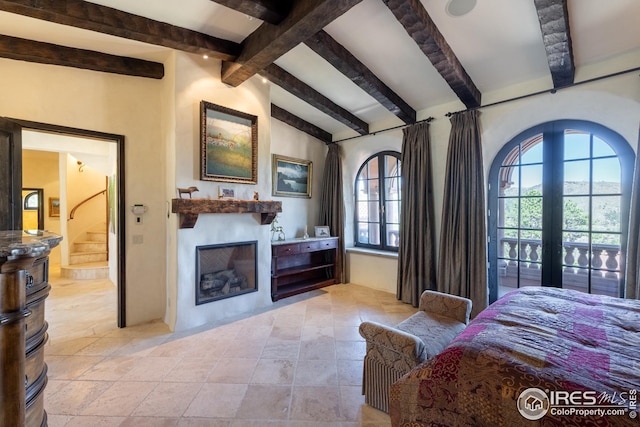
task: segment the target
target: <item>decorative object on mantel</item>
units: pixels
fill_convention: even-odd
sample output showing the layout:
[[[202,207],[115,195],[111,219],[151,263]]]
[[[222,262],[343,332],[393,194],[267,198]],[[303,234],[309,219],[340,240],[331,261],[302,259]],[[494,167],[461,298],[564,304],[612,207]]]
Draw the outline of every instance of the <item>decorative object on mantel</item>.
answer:
[[[220,186],[219,189],[218,199],[234,199],[235,197],[235,190],[231,188],[224,188]]]
[[[259,193],[256,191],[254,191],[253,200],[259,200]]]
[[[204,101],[200,102],[200,139],[201,143],[200,154],[200,179],[207,181],[220,181],[253,184],[257,184],[257,149],[258,143],[257,116],[252,115]]]
[[[261,215],[261,225],[271,224],[277,213],[282,212],[282,202],[278,201],[262,200],[209,199],[195,198],[193,199],[172,199],[172,213],[177,213],[180,215],[179,224],[179,228],[193,228],[198,218],[198,214],[209,213],[257,213]]]
[[[312,162],[298,159],[272,154],[272,195],[277,196],[298,197],[311,198],[312,174]]]
[[[193,186],[191,186],[187,188],[177,188],[179,198],[182,198],[182,195],[185,194],[189,194],[189,198],[192,198],[192,193],[195,192],[199,191],[197,187]]]

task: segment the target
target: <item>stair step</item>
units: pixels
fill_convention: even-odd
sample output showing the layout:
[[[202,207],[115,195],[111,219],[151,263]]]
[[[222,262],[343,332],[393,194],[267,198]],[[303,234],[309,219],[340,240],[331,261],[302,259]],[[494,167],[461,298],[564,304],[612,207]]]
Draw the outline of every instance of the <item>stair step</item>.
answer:
[[[104,261],[92,262],[62,267],[60,269],[60,273],[61,277],[71,279],[79,280],[102,279],[107,279],[109,276],[109,271],[108,262]]]
[[[73,244],[74,248],[74,252],[107,252],[107,243],[103,242],[87,240],[88,241],[75,241]]]
[[[108,260],[108,253],[105,251],[97,251],[93,252],[74,252],[70,254],[69,259],[69,265],[75,265],[93,262],[106,261]]]
[[[107,235],[106,231],[88,231],[87,233],[86,231],[86,236],[87,240],[95,242],[107,242]]]

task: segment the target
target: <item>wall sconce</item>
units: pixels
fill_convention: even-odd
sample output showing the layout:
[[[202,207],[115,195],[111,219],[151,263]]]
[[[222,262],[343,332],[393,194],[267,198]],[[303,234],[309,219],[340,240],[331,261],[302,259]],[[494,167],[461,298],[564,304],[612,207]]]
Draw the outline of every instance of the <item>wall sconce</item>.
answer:
[[[77,161],[77,165],[79,166],[78,170],[81,174],[83,171],[83,169],[85,165],[82,161],[78,160]]]

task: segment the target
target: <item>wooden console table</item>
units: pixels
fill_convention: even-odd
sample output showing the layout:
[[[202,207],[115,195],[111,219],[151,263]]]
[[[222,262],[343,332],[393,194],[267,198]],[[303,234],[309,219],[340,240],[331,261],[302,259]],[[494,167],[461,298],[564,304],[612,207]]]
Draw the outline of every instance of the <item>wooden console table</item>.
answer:
[[[337,283],[337,257],[338,237],[297,239],[272,242],[271,287],[271,295],[273,301],[308,291]]]

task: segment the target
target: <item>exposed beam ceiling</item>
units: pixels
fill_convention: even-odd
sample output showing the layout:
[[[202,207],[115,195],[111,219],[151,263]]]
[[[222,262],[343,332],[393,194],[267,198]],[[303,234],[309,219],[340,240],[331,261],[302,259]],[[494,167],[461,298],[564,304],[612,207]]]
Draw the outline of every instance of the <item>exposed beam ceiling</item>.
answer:
[[[0,35],[0,57],[39,63],[72,67],[97,71],[126,75],[158,79],[162,79],[164,75],[164,64],[134,58],[112,55],[83,49],[71,48],[47,43]]]
[[[368,124],[327,98],[311,87],[276,65],[272,64],[260,72],[261,75],[280,87],[308,103],[314,107],[349,127],[362,135],[368,134],[369,128]]]
[[[240,45],[236,43],[211,36],[194,31],[164,23],[85,1],[79,0],[0,0],[0,10],[28,16],[39,19],[153,44],[197,54],[205,55],[223,60],[234,60],[240,54]]]
[[[271,64],[281,56],[316,33],[362,0],[298,0],[294,4],[289,14],[279,25],[272,25],[265,22],[242,42],[242,52],[234,62],[224,61],[222,67],[222,82],[236,87]]]
[[[382,0],[413,39],[464,104],[469,108],[481,106],[481,94],[447,42],[419,0]]]
[[[575,69],[569,23],[569,18],[567,4],[567,0],[534,0],[542,33],[543,40],[554,86],[556,88],[570,85],[574,83]]]
[[[271,104],[271,117],[279,120],[293,127],[314,137],[327,144],[332,143],[332,135],[324,130],[308,122],[281,108],[274,104]]]
[[[305,42],[305,44],[375,99],[382,105],[406,123],[414,123],[416,119],[416,112],[398,95],[394,92],[386,85],[382,81],[351,53],[324,31],[319,31]]]
[[[291,4],[292,0],[213,0],[214,2],[263,21],[276,25],[283,21],[288,14],[291,8]]]

